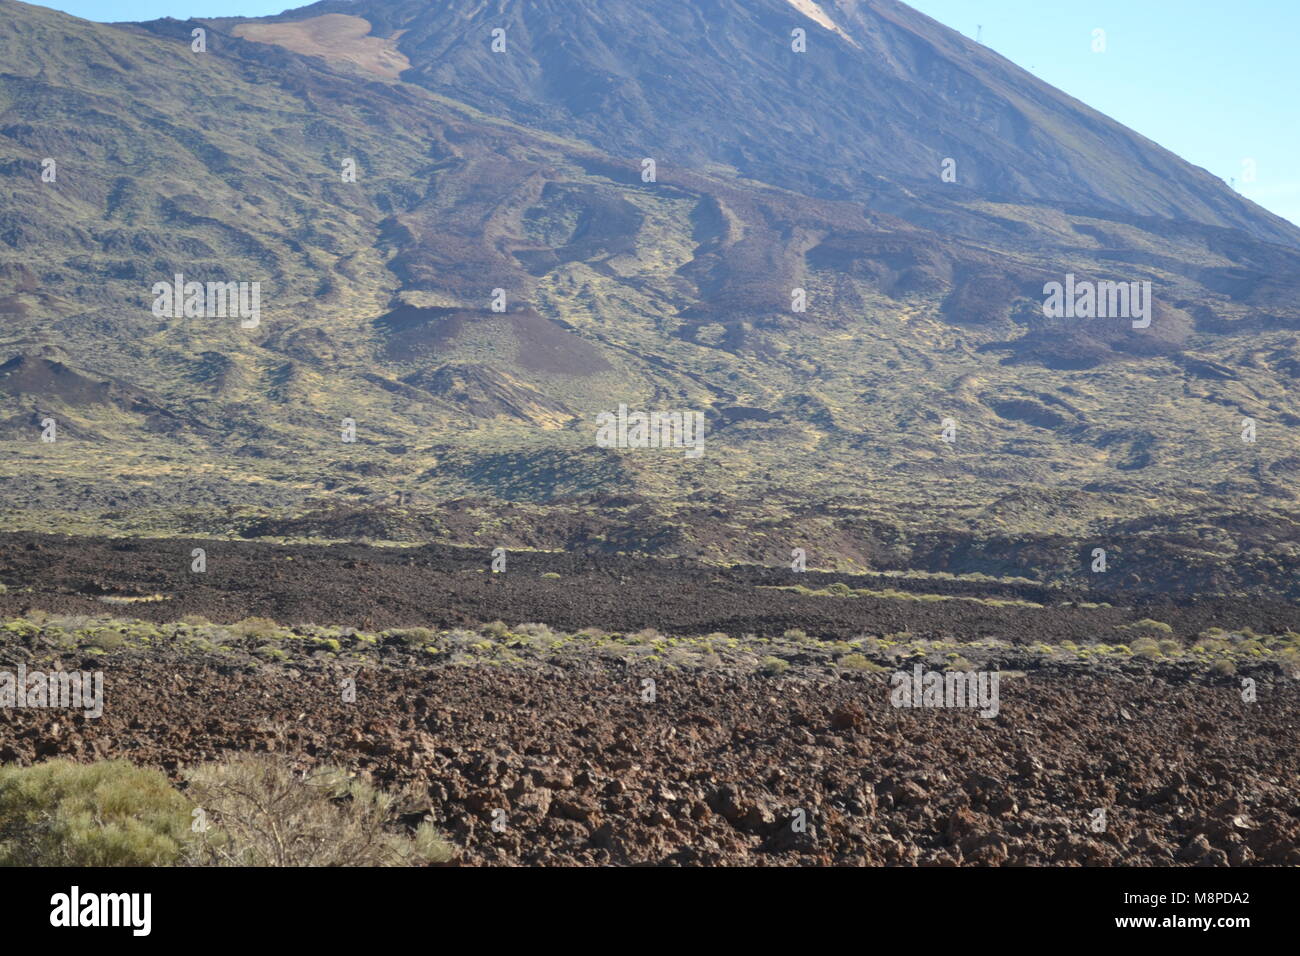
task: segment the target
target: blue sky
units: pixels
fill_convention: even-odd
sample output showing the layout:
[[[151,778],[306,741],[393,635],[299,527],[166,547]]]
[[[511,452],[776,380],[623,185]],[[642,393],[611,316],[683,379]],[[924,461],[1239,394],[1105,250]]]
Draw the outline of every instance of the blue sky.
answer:
[[[1296,44],[1300,31],[1300,0],[1042,0],[907,0],[923,13],[985,44],[1046,81],[1234,185],[1245,196],[1300,225],[1300,69]],[[306,3],[259,0],[48,0],[44,5],[99,21],[274,14]],[[1106,52],[1093,53],[1093,30],[1105,30]],[[1247,161],[1253,161],[1254,181],[1248,181]]]
[[[1300,0],[1026,0],[906,0],[917,10],[973,38],[979,30],[982,42],[1035,75],[1227,181],[1233,180],[1239,193],[1300,225],[1300,68],[1296,46],[1300,31]],[[1106,52],[1092,53],[1093,29],[1105,29]],[[1244,161],[1254,160],[1255,182],[1244,182]]]

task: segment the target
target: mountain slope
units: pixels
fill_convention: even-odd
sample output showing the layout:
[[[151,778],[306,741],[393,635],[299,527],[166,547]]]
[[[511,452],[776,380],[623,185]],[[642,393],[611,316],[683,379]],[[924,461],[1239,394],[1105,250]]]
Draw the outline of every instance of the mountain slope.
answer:
[[[276,18],[106,26],[3,0],[0,31],[0,367],[10,370],[0,391],[1,492],[11,526],[209,531],[291,527],[387,527],[392,538],[441,531],[462,541],[505,532],[533,546],[578,546],[784,562],[797,541],[819,541],[823,560],[1023,573],[1066,573],[1075,560],[1057,537],[1108,538],[1148,557],[1166,530],[1177,551],[1147,559],[1174,577],[1190,551],[1215,555],[1197,581],[1273,581],[1295,551],[1300,355],[1300,254],[1289,229],[1171,157],[977,48],[950,97],[931,87],[968,44],[894,4],[820,5],[841,35],[781,2],[651,5],[622,0],[567,6],[574,23],[546,19],[547,3],[322,4]],[[708,425],[704,453],[600,447],[596,416],[620,407],[701,413]],[[1044,285],[1066,279],[1152,282],[1152,323],[1043,317]],[[180,274],[193,281],[261,283],[260,322],[155,315],[153,286]],[[955,185],[930,174],[928,123],[937,115],[971,142]],[[967,115],[975,101],[1046,119],[992,136]],[[860,71],[871,49],[892,72],[869,91],[844,87],[822,57]],[[783,66],[791,23],[811,25],[807,58]],[[875,112],[860,144],[842,130],[864,95]],[[823,81],[834,117],[793,103]],[[508,22],[506,54],[488,49],[493,18]],[[662,149],[654,182],[642,179],[642,158]],[[797,151],[778,128],[818,134]],[[45,417],[59,421],[59,442],[39,441]],[[208,29],[208,52],[190,50],[191,29]],[[1252,513],[1249,522],[1223,519],[1227,503]],[[57,159],[57,181],[41,181],[43,159]],[[1242,442],[1243,417],[1255,420],[1259,440]],[[1129,566],[1129,585],[1161,575]]]
[[[888,203],[900,186],[938,190],[943,159],[956,159],[959,187],[988,197],[1076,204],[1091,209],[1245,229],[1259,238],[1300,246],[1300,229],[1233,193],[1226,184],[1059,91],[989,50],[894,0],[826,0],[801,6],[788,0],[659,0],[650,4],[599,0],[449,0],[433,7],[424,0],[328,0],[282,16],[295,21],[327,12],[364,18],[411,62],[402,79],[523,123],[577,137],[630,160],[653,156],[663,165],[734,167],[741,175],[819,195]],[[807,31],[807,52],[793,52],[791,30]],[[505,52],[489,52],[494,29],[504,29]]]

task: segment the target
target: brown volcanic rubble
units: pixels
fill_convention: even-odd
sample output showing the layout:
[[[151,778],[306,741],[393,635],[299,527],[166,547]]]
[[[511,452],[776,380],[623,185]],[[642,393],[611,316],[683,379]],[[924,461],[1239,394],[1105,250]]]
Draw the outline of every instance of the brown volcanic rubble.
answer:
[[[64,755],[80,760],[122,756],[178,775],[183,768],[234,751],[280,751],[303,763],[335,762],[393,785],[413,783],[428,797],[425,809],[456,844],[464,864],[1300,865],[1298,690],[1294,680],[1261,681],[1256,703],[1244,703],[1235,683],[1170,682],[1156,676],[1043,672],[1003,681],[999,716],[984,720],[970,711],[892,708],[887,675],[765,677],[726,669],[688,673],[591,661],[560,667],[353,668],[318,661],[302,666],[224,664],[158,651],[87,659],[77,666],[105,671],[105,712],[97,721],[66,711],[0,709],[0,760],[28,762]],[[644,675],[656,678],[656,700],[646,703],[639,691]],[[356,702],[345,702],[339,688],[349,675],[357,679]],[[1104,832],[1091,829],[1096,808],[1107,813]]]

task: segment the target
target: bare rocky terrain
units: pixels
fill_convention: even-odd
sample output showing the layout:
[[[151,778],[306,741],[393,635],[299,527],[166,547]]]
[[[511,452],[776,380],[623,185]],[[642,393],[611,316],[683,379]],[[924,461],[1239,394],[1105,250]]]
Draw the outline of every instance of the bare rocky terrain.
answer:
[[[32,711],[0,714],[0,760],[26,762],[61,755],[87,760],[117,755],[171,771],[236,750],[277,750],[305,763],[336,762],[389,783],[414,783],[429,797],[427,810],[456,845],[463,864],[832,864],[1300,865],[1298,697],[1295,681],[1265,682],[1255,704],[1243,703],[1235,683],[1173,680],[1155,670],[1130,674],[1036,673],[1004,682],[1000,715],[988,720],[966,711],[893,709],[883,675],[765,677],[749,673],[673,673],[591,661],[560,668],[432,667],[357,671],[339,665],[228,666],[165,654],[95,660],[106,672],[106,711],[99,721]],[[356,703],[343,702],[339,687],[348,675],[357,679]],[[642,700],[642,679],[656,680],[656,701]],[[1105,832],[1091,831],[1096,808],[1106,809]],[[799,809],[809,824],[802,834],[790,826]],[[505,811],[503,832],[492,829],[496,810]]]
[[[406,626],[455,627],[500,619],[511,623],[542,622],[558,628],[629,630],[652,627],[683,636],[718,631],[774,636],[799,627],[827,639],[907,630],[917,636],[969,641],[991,636],[1017,643],[1099,640],[1116,627],[1150,618],[1168,624],[1174,636],[1189,639],[1212,627],[1279,633],[1300,629],[1300,611],[1293,602],[1269,595],[1170,597],[1157,592],[1054,586],[1016,578],[999,580],[911,575],[848,574],[756,566],[719,567],[685,559],[667,561],[597,553],[507,551],[507,574],[491,574],[491,549],[432,545],[400,548],[350,544],[275,544],[271,542],[164,538],[112,538],[14,533],[0,535],[0,612],[12,616],[33,607],[63,613],[102,614],[108,606],[129,607],[132,616],[165,623],[194,613],[225,624],[258,615],[284,623],[333,624],[367,629]],[[785,589],[822,589],[837,583],[864,592],[844,600]],[[195,548],[204,550],[206,571],[192,572]]]
[[[238,751],[274,751],[302,764],[336,763],[389,785],[412,785],[428,801],[412,819],[428,814],[455,845],[459,864],[1288,865],[1300,864],[1300,696],[1286,606],[1252,608],[1257,631],[1214,639],[1217,667],[1200,655],[1216,623],[1253,613],[1242,601],[1175,607],[1158,622],[1152,605],[1098,605],[1026,584],[899,579],[881,596],[830,596],[819,591],[834,575],[809,573],[805,592],[785,590],[787,571],[533,553],[514,555],[505,574],[492,574],[480,550],[208,542],[208,571],[189,571],[192,541],[9,535],[2,542],[0,660],[8,667],[101,670],[106,684],[103,717],[38,709],[0,710],[0,762],[121,757],[171,773]],[[1000,674],[998,713],[891,705],[891,673],[916,667],[975,669]],[[1163,638],[1148,656],[1115,652],[1101,638],[1138,644],[1145,627]]]

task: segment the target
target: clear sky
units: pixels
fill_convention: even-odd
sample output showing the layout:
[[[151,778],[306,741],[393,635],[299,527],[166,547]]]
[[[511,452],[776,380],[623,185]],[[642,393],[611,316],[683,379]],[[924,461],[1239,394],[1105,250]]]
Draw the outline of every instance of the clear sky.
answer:
[[[985,44],[1055,86],[1234,185],[1244,195],[1276,213],[1300,224],[1300,0],[919,0],[907,0],[914,8]],[[282,0],[45,0],[44,5],[98,21],[144,20],[162,17],[263,16],[307,4]],[[1092,52],[1096,29],[1105,30],[1105,52]]]
[[[907,0],[915,9],[981,42],[1049,83],[1227,181],[1248,198],[1300,225],[1300,0]],[[1094,29],[1105,30],[1106,52],[1092,52]],[[1255,181],[1246,183],[1246,160],[1254,160]]]

